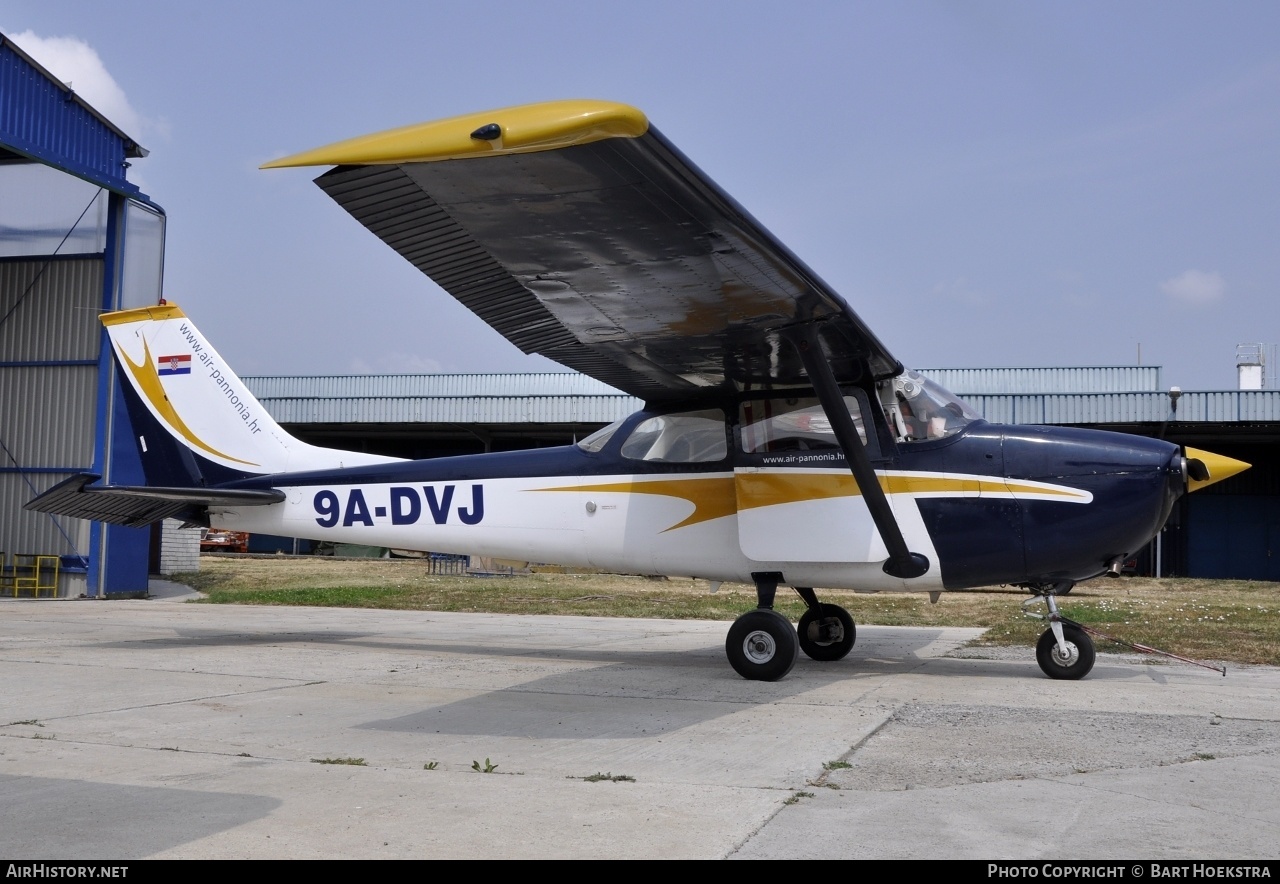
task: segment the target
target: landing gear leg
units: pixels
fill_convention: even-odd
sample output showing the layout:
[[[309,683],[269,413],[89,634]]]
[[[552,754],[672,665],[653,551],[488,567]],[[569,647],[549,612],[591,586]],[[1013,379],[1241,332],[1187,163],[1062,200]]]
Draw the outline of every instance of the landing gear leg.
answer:
[[[800,650],[815,661],[833,661],[841,659],[849,653],[856,640],[856,629],[853,619],[846,610],[837,605],[820,603],[813,588],[795,587],[797,593],[806,604],[807,609],[800,619],[797,629]]]
[[[730,628],[726,641],[726,654],[731,665],[740,676],[752,680],[775,681],[784,677],[793,667],[798,657],[799,643],[797,633],[787,619],[772,609],[777,587],[783,576],[775,572],[762,572],[752,575],[757,587],[758,608],[740,616]]]
[[[1093,667],[1096,657],[1093,641],[1084,630],[1061,615],[1056,604],[1057,584],[1045,587],[1033,587],[1032,591],[1044,599],[1049,612],[1047,617],[1050,628],[1041,635],[1036,648],[1037,661],[1043,672],[1052,679],[1065,680],[1077,680],[1083,678]],[[1068,592],[1073,584],[1068,583],[1066,587]]]

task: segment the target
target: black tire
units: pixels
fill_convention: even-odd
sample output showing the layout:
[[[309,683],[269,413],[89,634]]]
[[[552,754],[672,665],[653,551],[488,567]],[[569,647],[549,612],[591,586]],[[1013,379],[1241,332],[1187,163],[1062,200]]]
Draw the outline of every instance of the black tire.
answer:
[[[775,681],[784,677],[793,667],[798,657],[799,643],[797,634],[787,619],[775,611],[767,609],[757,609],[741,615],[732,625],[726,638],[726,654],[731,665],[739,675],[750,680]]]
[[[1068,655],[1065,659],[1057,653],[1057,644],[1052,629],[1046,630],[1040,638],[1037,644],[1036,654],[1038,663],[1043,672],[1052,679],[1069,680],[1078,680],[1088,674],[1094,666],[1096,655],[1092,639],[1082,630],[1077,627],[1063,624],[1063,636],[1067,646]]]
[[[856,642],[856,627],[851,615],[842,607],[832,604],[820,604],[806,610],[800,619],[797,628],[799,647],[810,659],[823,662],[840,660],[850,652]]]

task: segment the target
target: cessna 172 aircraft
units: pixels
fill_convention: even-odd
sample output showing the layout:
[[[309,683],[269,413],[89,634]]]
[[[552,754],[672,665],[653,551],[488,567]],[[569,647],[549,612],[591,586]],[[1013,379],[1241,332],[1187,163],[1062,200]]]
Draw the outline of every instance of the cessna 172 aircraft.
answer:
[[[1159,532],[1179,495],[1247,468],[1247,464],[1148,438],[1082,429],[991,425],[944,389],[901,365],[844,300],[629,106],[595,101],[565,101],[510,108],[376,133],[268,163],[266,167],[331,166],[316,182],[359,221],[525,352],[542,354],[645,400],[645,409],[569,447],[412,461],[313,447],[284,433],[178,307],[167,303],[102,316],[118,363],[147,480],[146,487],[103,486],[92,473],[68,479],[27,504],[31,509],[131,525],[172,517],[241,531],[587,566],[608,570],[755,583],[759,603],[730,626],[725,647],[732,667],[747,679],[776,680],[789,673],[800,651],[818,662],[842,659],[855,644],[855,624],[844,608],[820,601],[813,587],[939,593],[995,584],[1016,584],[1047,601],[1050,625],[1036,649],[1040,666],[1051,678],[1081,679],[1095,662],[1090,636],[1058,616],[1055,597],[1078,581],[1112,571]],[[808,606],[796,629],[772,607],[778,585],[792,586]]]

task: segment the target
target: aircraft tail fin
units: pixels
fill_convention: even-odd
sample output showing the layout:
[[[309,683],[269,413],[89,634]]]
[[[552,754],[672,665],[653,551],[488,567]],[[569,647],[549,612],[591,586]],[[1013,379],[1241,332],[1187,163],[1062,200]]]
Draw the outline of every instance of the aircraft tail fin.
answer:
[[[125,382],[126,397],[148,485],[168,488],[206,487],[259,475],[392,462],[395,458],[322,448],[304,443],[284,431],[176,304],[170,303],[105,314],[101,317]]]

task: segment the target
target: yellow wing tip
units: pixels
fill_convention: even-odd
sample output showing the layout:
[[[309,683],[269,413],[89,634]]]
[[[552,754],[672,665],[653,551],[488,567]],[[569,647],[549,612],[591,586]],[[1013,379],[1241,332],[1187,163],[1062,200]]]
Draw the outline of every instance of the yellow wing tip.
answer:
[[[1231,477],[1250,468],[1251,464],[1229,457],[1198,449],[1187,447],[1184,454],[1187,458],[1201,461],[1208,471],[1209,477],[1203,480],[1187,479],[1188,491],[1193,492]]]
[[[262,169],[327,165],[391,165],[410,162],[428,162],[468,157],[549,150],[616,137],[640,137],[648,131],[649,121],[639,109],[624,104],[597,100],[577,99],[523,105],[464,115],[377,132],[263,163]],[[483,138],[472,135],[494,125]]]

